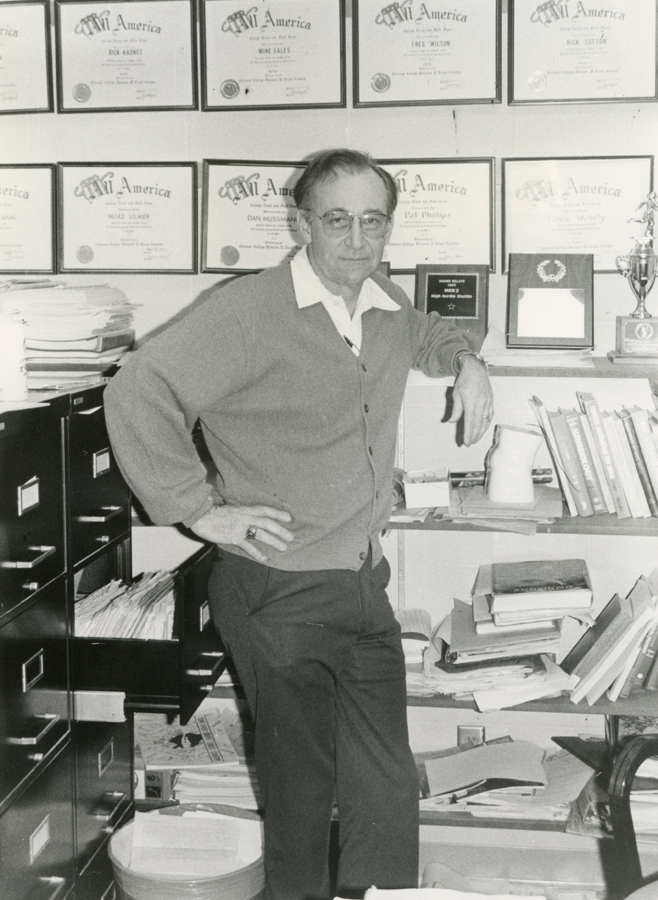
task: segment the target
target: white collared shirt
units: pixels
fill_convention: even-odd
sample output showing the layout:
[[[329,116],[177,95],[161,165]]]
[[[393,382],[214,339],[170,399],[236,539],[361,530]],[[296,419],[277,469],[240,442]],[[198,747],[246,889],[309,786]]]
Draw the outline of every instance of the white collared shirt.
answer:
[[[368,309],[375,308],[390,311],[400,310],[400,305],[393,300],[369,277],[362,286],[357,302],[354,314],[350,317],[345,301],[340,295],[334,294],[326,288],[314,270],[308,258],[307,249],[305,244],[291,261],[291,271],[297,304],[302,309],[318,303],[322,303],[339,333],[350,347],[355,355],[359,356],[362,339],[362,316]]]

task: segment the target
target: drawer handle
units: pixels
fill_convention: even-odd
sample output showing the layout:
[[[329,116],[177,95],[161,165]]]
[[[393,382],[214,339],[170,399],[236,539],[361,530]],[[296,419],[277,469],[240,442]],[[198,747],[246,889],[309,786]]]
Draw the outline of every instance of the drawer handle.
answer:
[[[106,823],[104,829],[108,834],[113,832],[115,823],[113,821],[119,812],[125,799],[126,795],[124,792],[114,791],[106,791],[103,795],[102,805],[93,810],[91,814],[94,818],[99,819]]]
[[[87,514],[79,515],[74,517],[77,522],[86,522],[105,523],[124,512],[125,506],[104,506]]]
[[[62,892],[66,884],[66,879],[62,877],[50,876],[52,877],[41,877],[38,879],[40,884],[41,884],[46,888],[52,888],[51,892],[46,896],[44,894],[44,900],[56,900]]]
[[[34,720],[45,720],[45,725],[37,734],[29,736],[19,737],[8,737],[8,743],[12,745],[27,746],[36,746],[60,720],[59,714],[47,714],[43,716],[35,716]]]
[[[195,666],[185,670],[185,675],[189,677],[202,678],[210,680],[214,683],[221,673],[224,661],[225,654],[219,650],[212,652],[204,652],[195,661]],[[209,658],[213,661],[211,666],[201,667],[205,658]]]
[[[56,547],[47,545],[28,546],[28,551],[40,553],[34,559],[30,560],[7,561],[0,563],[0,567],[12,569],[33,569],[56,552]]]

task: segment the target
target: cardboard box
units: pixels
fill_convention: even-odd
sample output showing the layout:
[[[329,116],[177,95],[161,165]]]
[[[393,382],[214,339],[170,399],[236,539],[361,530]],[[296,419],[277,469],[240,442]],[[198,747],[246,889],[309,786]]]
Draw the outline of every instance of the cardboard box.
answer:
[[[431,469],[410,471],[405,473],[403,480],[406,508],[411,509],[428,507],[432,508],[439,507],[448,507],[450,503],[450,485],[449,470],[443,467]]]

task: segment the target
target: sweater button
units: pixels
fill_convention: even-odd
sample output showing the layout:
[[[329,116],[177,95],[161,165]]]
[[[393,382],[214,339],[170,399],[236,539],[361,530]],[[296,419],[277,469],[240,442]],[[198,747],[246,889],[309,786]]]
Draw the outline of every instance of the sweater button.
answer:
[[[366,372],[367,370],[366,365],[362,363],[361,365],[362,371]]]
[[[363,561],[366,559],[367,555],[367,553],[363,551],[359,553],[359,558]]]
[[[369,446],[368,449],[369,454],[372,456],[374,455],[373,447]]]
[[[364,410],[367,414],[369,411],[369,406],[366,402],[366,404],[364,404]]]

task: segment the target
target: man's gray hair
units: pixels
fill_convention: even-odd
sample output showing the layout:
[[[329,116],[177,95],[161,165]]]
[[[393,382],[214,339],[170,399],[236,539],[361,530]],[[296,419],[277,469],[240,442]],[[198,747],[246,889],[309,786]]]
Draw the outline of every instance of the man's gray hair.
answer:
[[[313,189],[319,184],[335,178],[341,173],[357,174],[372,171],[382,180],[387,196],[387,215],[392,215],[397,205],[398,193],[397,185],[391,175],[385,170],[367,153],[349,149],[329,149],[312,155],[293,190],[293,196],[298,209],[308,209]]]

